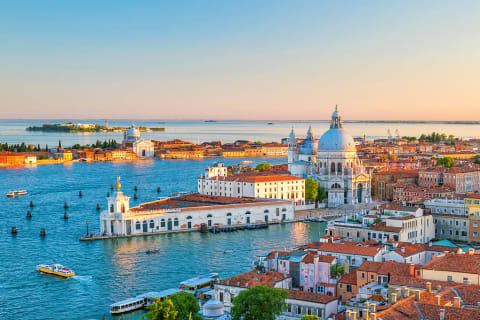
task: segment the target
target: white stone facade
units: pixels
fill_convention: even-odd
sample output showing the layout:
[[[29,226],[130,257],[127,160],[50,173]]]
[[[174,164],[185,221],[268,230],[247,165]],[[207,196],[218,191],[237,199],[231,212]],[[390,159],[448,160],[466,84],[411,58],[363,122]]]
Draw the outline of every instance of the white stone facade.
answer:
[[[214,204],[215,197],[208,197],[209,204],[199,205],[197,200],[189,201],[189,195],[151,202],[129,209],[129,197],[125,197],[118,186],[116,192],[108,200],[108,210],[103,211],[100,216],[101,234],[105,236],[122,236],[141,235],[154,233],[198,230],[203,223],[210,227],[215,225],[219,226],[250,225],[261,223],[275,223],[294,219],[292,201],[272,200],[261,201],[253,199],[245,199],[221,198],[228,203]],[[179,201],[176,208],[170,203]],[[200,199],[202,195],[195,195],[195,199]],[[191,206],[184,204],[190,201]],[[236,204],[234,200],[240,200]]]
[[[352,137],[344,130],[337,108],[332,116],[330,128],[319,140],[317,148],[311,147],[315,140],[310,128],[306,139],[298,146],[293,129],[290,135],[289,146],[288,166],[292,174],[304,178],[308,178],[312,177],[318,181],[320,186],[325,188],[328,195],[328,207],[337,207],[344,204],[371,203],[371,177],[366,171],[363,165],[357,156],[355,144]]]

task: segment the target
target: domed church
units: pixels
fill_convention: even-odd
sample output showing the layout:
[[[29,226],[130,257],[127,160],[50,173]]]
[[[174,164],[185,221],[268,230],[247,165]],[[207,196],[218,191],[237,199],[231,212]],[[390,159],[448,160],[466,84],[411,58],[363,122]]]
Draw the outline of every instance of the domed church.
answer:
[[[298,144],[293,129],[290,134],[288,145],[288,165],[290,172],[294,175],[305,178],[312,177],[317,180],[320,186],[325,188],[328,195],[328,207],[336,207],[343,204],[350,204],[367,203],[371,202],[371,188],[370,177],[357,155],[355,143],[352,137],[348,132],[344,130],[340,115],[336,106],[331,119],[330,129],[324,133],[319,140],[314,139],[312,131],[310,127],[307,133],[307,138]]]

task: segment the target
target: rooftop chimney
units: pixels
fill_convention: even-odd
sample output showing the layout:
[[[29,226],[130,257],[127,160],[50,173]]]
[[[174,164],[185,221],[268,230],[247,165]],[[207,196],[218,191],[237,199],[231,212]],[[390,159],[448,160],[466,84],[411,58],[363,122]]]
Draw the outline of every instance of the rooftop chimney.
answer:
[[[458,296],[454,296],[456,297],[453,297],[453,306],[457,308],[460,308],[461,307],[460,302],[460,298]]]
[[[410,264],[410,275],[411,277],[415,277],[415,268],[414,264]]]
[[[436,295],[435,298],[435,303],[438,305],[440,305],[440,300],[441,296],[440,295]]]
[[[364,319],[369,319],[369,309],[367,308],[365,309],[363,309],[363,316],[366,318]]]
[[[421,297],[421,290],[417,289],[416,291],[415,289],[415,299],[416,301],[420,301]]]
[[[431,282],[427,282],[426,285],[427,292],[431,293],[431,284],[432,286]]]
[[[445,309],[441,309],[439,315],[439,320],[445,320]]]
[[[376,304],[372,304],[371,307],[372,305],[372,312],[375,313],[376,311]]]
[[[410,295],[410,289],[408,287],[404,286],[403,289],[403,294],[404,298],[408,298]]]
[[[375,312],[374,311],[371,315],[371,320],[377,320],[377,317]]]
[[[229,286],[230,282],[230,280],[227,280],[226,284],[227,282],[227,286]]]
[[[464,279],[464,283],[465,285],[469,286],[471,282],[470,281],[468,278],[466,279]]]
[[[391,304],[396,304],[397,302],[397,295],[396,293],[392,293],[391,296]]]

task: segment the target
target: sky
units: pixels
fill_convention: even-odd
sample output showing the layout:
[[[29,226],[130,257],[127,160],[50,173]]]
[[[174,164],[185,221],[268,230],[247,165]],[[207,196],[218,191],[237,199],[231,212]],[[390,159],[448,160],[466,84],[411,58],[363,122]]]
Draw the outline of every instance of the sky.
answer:
[[[406,0],[401,1],[321,0],[188,1],[58,0],[31,1],[19,0],[0,2],[0,118],[47,119],[147,119],[186,120],[190,119],[269,120],[319,120],[328,118],[337,103],[345,120],[480,120],[480,1]]]

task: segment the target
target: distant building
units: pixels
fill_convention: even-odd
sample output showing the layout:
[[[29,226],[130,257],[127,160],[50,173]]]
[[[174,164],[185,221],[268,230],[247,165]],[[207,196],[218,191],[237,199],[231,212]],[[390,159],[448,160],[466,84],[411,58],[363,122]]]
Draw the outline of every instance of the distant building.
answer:
[[[124,139],[122,145],[124,148],[128,148],[132,150],[137,156],[137,158],[143,159],[150,158],[154,158],[154,143],[150,140],[146,140],[140,137],[140,130],[133,125],[131,128],[124,132]]]

